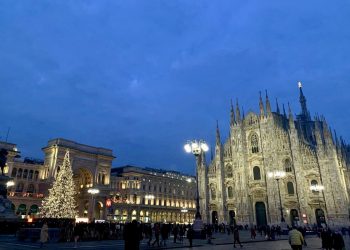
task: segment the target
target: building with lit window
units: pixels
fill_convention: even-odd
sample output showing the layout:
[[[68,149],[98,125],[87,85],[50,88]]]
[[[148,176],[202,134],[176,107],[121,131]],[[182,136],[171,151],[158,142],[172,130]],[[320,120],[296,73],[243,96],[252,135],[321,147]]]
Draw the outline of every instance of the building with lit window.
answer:
[[[145,222],[168,222],[187,223],[193,221],[195,213],[195,208],[196,186],[195,177],[186,175],[173,171],[148,168],[143,168],[131,166],[118,167],[111,170],[111,194],[112,200],[111,215],[114,220],[122,222],[129,221],[134,219]]]
[[[145,222],[154,221],[185,222],[191,222],[195,212],[195,177],[184,175],[178,172],[168,171],[146,168],[138,168],[129,166],[118,168],[112,168],[113,155],[112,150],[99,147],[95,147],[64,139],[58,138],[49,141],[47,146],[42,149],[44,153],[44,160],[39,160],[27,158],[22,159],[16,145],[5,142],[0,142],[0,148],[4,148],[9,152],[6,166],[4,170],[5,174],[13,178],[16,185],[8,189],[8,197],[12,201],[15,214],[36,216],[38,214],[42,199],[46,196],[62,164],[66,150],[70,151],[70,160],[77,193],[76,197],[79,217],[93,219],[109,219],[123,222],[135,219]],[[99,191],[95,194],[88,193],[91,188]]]

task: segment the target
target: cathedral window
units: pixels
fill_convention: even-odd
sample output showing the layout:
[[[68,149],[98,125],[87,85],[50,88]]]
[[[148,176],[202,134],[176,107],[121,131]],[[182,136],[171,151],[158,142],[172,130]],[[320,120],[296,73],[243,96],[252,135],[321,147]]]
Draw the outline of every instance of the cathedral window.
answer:
[[[233,177],[232,166],[227,166],[227,176],[228,178],[232,178]]]
[[[260,168],[257,166],[256,165],[253,169],[253,174],[254,180],[261,180],[261,177]]]
[[[211,190],[211,196],[212,200],[215,200],[216,198],[216,191],[214,187],[212,187]]]
[[[288,172],[286,173],[291,172],[292,172],[292,165],[290,160],[288,159],[286,160],[285,161],[285,172]]]
[[[252,153],[258,153],[259,151],[259,140],[257,134],[253,134],[251,137],[251,145]]]
[[[290,196],[294,195],[294,186],[292,182],[288,182],[287,185],[287,186],[288,195],[292,195]]]
[[[312,180],[311,182],[311,186],[317,186],[318,184],[319,183],[315,180]],[[313,191],[312,189],[312,193],[315,194],[318,192],[314,190]]]
[[[232,186],[229,186],[228,189],[228,198],[231,199],[233,198],[233,190]]]

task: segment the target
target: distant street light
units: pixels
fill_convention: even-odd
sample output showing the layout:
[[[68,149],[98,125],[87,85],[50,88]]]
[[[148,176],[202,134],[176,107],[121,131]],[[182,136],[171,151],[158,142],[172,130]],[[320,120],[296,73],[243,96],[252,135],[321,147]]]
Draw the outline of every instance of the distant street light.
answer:
[[[8,181],[6,184],[7,188],[11,187],[15,185],[15,182],[12,180]]]
[[[279,180],[285,177],[286,173],[283,171],[274,171],[272,172],[268,172],[268,176],[269,178],[273,178],[277,181],[278,187],[279,198],[280,204],[281,221],[281,222],[285,222],[285,220],[283,214],[283,209],[282,204],[280,191]]]

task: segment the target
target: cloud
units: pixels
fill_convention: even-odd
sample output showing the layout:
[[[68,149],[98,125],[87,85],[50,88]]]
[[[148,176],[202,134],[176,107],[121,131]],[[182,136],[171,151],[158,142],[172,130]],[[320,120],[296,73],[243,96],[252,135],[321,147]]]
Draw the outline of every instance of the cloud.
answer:
[[[228,133],[229,103],[231,98],[238,98],[246,110],[258,110],[258,91],[268,89],[271,100],[279,96],[280,104],[290,102],[295,113],[299,112],[297,80],[303,81],[311,112],[325,113],[335,128],[348,139],[350,134],[346,127],[348,83],[349,79],[350,31],[345,24],[350,22],[349,3],[343,2],[296,1],[292,2],[270,1],[115,1],[43,1],[34,5],[27,1],[0,1],[0,53],[2,57],[0,64],[0,109],[4,122],[0,131],[10,126],[16,130],[15,142],[28,148],[22,151],[41,156],[40,149],[46,140],[58,136],[66,136],[87,144],[104,145],[116,150],[118,157],[115,166],[133,162],[138,165],[146,165],[165,168],[187,169],[189,161],[182,153],[182,141],[196,136],[212,142],[215,135],[215,120],[221,121],[223,137]]]

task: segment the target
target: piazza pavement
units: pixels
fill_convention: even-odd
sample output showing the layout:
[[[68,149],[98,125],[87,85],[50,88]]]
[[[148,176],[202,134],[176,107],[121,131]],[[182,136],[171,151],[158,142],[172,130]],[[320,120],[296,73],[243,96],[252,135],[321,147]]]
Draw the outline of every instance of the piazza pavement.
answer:
[[[280,250],[284,250],[291,249],[288,243],[287,236],[281,236],[281,238],[274,241],[266,241],[263,236],[257,235],[256,240],[251,240],[249,231],[240,231],[240,236],[243,247],[242,249]],[[194,240],[192,250],[208,250],[212,249],[223,250],[233,249],[233,234],[229,235],[221,233],[217,233],[213,235],[212,243],[208,244],[206,240]],[[78,249],[85,249],[104,250],[111,249],[124,250],[124,240],[106,240],[104,241],[92,241],[80,242]],[[39,242],[33,243],[28,241],[24,242],[18,242],[14,236],[0,236],[0,250],[35,249],[40,248]],[[148,239],[143,240],[140,245],[140,250],[163,249],[189,249],[189,244],[187,239],[184,239],[183,243],[173,243],[173,237],[170,237],[166,247],[148,247],[147,244]],[[321,239],[316,236],[307,236],[306,240],[308,245],[302,249],[321,249]],[[62,243],[49,243],[44,246],[43,249],[74,249],[74,242],[66,242]],[[350,250],[350,238],[347,234],[344,238],[347,250]],[[236,249],[241,249],[237,244]]]

